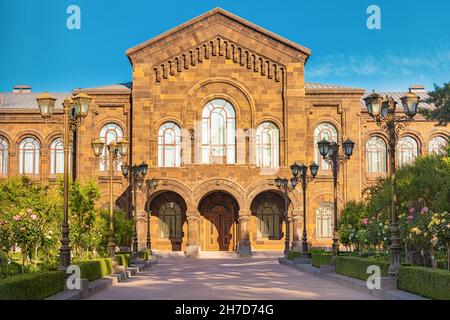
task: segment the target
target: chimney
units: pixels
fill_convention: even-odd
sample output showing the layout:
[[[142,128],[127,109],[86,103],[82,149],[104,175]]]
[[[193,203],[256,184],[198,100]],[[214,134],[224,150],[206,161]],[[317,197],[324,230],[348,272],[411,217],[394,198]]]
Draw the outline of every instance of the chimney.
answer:
[[[15,85],[12,92],[15,93],[31,93],[31,86],[27,85]]]
[[[413,84],[409,86],[409,91],[412,92],[425,92],[425,87],[426,86],[422,85]]]

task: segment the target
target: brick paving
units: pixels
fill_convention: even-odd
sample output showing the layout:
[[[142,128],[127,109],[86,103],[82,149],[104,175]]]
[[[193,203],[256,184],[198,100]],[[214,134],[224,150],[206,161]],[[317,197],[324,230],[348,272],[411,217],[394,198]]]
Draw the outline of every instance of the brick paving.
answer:
[[[374,297],[352,290],[340,285],[318,278],[306,273],[279,264],[275,256],[260,256],[249,258],[238,258],[233,254],[214,254],[195,260],[189,260],[180,255],[172,254],[166,254],[160,257],[157,265],[129,279],[91,297],[90,299],[118,299],[122,300],[133,299],[143,300],[166,299],[198,300],[203,299],[230,299],[234,300],[257,299],[351,299],[374,299]]]

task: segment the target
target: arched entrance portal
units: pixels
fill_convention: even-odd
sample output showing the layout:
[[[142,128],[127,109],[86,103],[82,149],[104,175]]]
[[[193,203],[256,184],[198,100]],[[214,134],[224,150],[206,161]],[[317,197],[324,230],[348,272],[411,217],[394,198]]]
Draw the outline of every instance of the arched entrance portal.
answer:
[[[237,224],[237,220],[239,209],[238,202],[228,193],[217,191],[207,195],[200,201],[198,209],[202,216],[200,231],[200,241],[201,249],[207,251],[235,251],[237,246],[238,241],[237,237],[238,233]]]

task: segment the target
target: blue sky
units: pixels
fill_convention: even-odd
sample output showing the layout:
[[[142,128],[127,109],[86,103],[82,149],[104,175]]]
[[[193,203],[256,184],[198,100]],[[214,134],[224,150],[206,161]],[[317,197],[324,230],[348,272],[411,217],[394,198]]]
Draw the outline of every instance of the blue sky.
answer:
[[[126,49],[132,47],[207,11],[218,6],[312,50],[312,55],[306,66],[306,81],[346,85],[378,90],[405,90],[409,84],[423,84],[430,90],[434,82],[440,84],[450,80],[450,29],[448,21],[450,10],[450,0],[421,1],[417,0],[348,0],[342,1],[330,0],[314,1],[308,0],[270,1],[266,0],[218,1],[211,0],[157,1],[132,0],[124,1],[89,0],[24,0],[18,1],[0,0],[0,92],[10,91],[14,84],[30,84],[34,91],[68,91],[78,87],[86,87],[131,81],[131,66],[125,54]],[[366,27],[367,7],[373,3],[381,8],[381,30],[370,30]],[[69,30],[66,26],[67,17],[66,8],[73,3],[81,8],[81,30]]]

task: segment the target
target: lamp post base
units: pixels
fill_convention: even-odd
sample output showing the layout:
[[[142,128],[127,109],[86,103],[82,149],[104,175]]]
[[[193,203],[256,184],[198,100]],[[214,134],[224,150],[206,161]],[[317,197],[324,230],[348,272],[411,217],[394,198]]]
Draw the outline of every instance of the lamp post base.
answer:
[[[238,251],[239,257],[248,257],[252,256],[252,253],[250,241],[246,240],[241,240],[240,242],[239,240],[237,251]]]
[[[199,255],[199,251],[200,251],[199,245],[187,245],[185,255],[186,258],[197,259]]]

